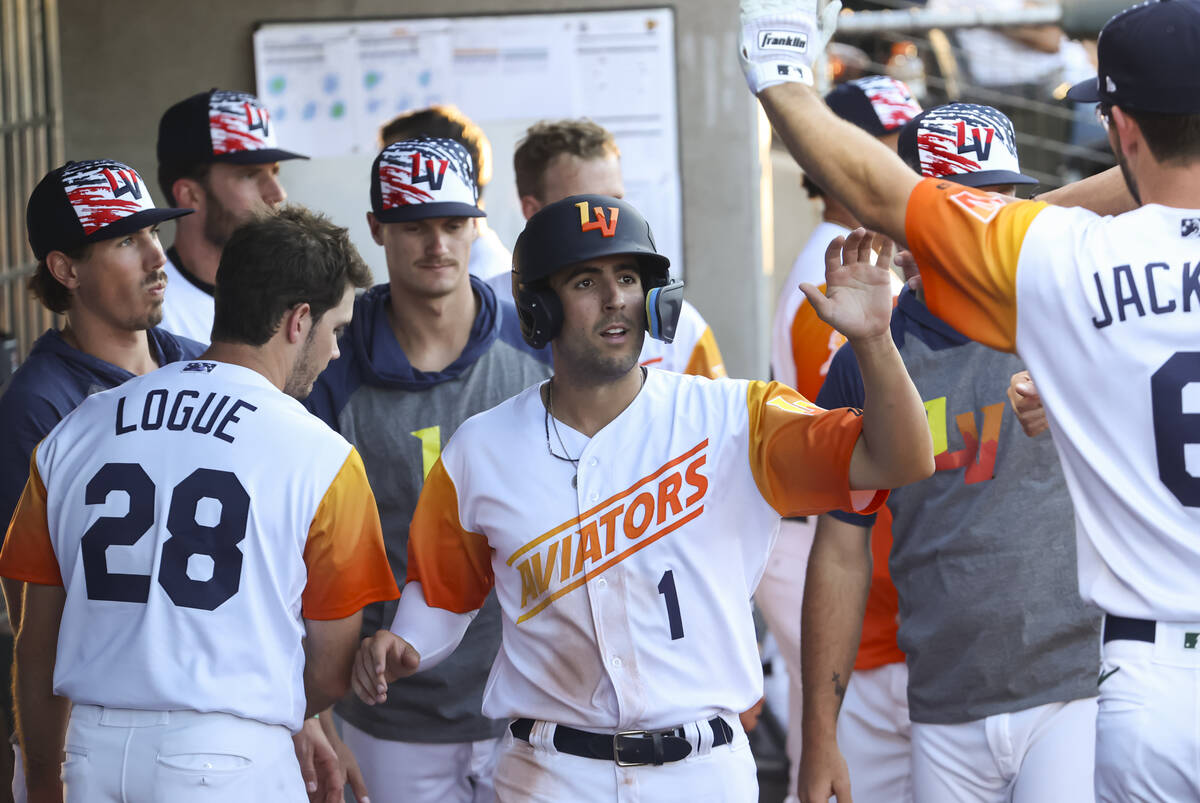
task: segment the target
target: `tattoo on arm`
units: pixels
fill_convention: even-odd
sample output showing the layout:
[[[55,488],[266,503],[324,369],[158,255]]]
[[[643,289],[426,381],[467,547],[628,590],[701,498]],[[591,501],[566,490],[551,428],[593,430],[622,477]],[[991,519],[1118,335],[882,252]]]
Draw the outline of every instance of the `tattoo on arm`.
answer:
[[[840,673],[834,672],[832,676],[832,681],[834,685],[835,694],[836,694],[839,700],[839,706],[844,697],[847,688],[840,682]]]

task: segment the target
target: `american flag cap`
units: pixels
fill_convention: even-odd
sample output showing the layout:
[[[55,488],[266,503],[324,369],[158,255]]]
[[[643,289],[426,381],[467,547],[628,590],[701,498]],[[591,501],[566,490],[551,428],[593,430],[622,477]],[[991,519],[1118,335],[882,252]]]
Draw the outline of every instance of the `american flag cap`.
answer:
[[[378,220],[385,223],[440,217],[482,217],[487,214],[479,207],[471,156],[464,146],[451,139],[422,137],[398,141],[387,146],[377,157],[372,165],[370,194],[372,211]]]
[[[898,143],[898,153],[907,164],[924,177],[943,178],[971,187],[1014,184],[1038,184],[1037,179],[1021,174],[1013,125],[1007,116],[993,107],[977,104],[953,103],[933,108],[917,116],[901,130]]]
[[[89,243],[126,235],[167,220],[190,214],[193,209],[156,207],[146,184],[136,170],[120,162],[109,160],[71,161],[49,172],[34,189],[27,204],[27,235],[35,257],[40,260],[53,250],[69,251]]]
[[[309,157],[279,148],[274,123],[268,110],[257,97],[249,93],[215,88],[187,98],[171,106],[160,119],[157,147],[158,163],[178,169],[206,163],[261,164]]]

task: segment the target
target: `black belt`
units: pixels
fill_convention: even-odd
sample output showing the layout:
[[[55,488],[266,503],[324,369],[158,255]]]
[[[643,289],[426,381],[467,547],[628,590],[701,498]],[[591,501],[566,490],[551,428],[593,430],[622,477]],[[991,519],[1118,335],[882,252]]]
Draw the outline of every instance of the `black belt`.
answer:
[[[612,734],[594,733],[556,724],[553,740],[554,747],[560,752],[581,757],[614,761],[620,766],[660,765],[684,759],[691,753],[692,747],[686,738],[683,727],[654,731],[629,731]],[[715,717],[707,722],[713,731],[713,747],[729,744],[733,737],[733,728],[720,717]],[[523,718],[512,721],[509,728],[514,737],[528,742],[534,723],[532,719]]]
[[[1110,614],[1105,615],[1102,642],[1107,643],[1114,640],[1130,640],[1155,643],[1156,621],[1123,617]]]

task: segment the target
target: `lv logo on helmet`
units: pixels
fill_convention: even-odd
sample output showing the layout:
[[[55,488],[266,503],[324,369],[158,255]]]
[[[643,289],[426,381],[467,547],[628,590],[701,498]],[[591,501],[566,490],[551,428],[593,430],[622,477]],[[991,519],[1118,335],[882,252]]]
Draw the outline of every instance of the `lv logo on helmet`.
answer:
[[[588,212],[588,203],[586,201],[576,203],[580,213],[581,232],[587,232],[599,229],[603,237],[614,237],[620,208],[608,207],[609,214],[606,219],[603,207],[593,207],[596,220],[590,220]]]

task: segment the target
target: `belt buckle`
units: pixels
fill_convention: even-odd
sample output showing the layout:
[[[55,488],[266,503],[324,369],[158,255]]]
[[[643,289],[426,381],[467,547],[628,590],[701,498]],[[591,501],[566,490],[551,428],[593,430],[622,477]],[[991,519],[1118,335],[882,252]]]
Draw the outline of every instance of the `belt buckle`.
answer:
[[[645,739],[650,732],[642,730],[637,731],[626,731],[613,734],[613,757],[616,765],[620,767],[645,766],[651,762],[639,761],[623,761],[620,754],[620,741],[622,737]]]

